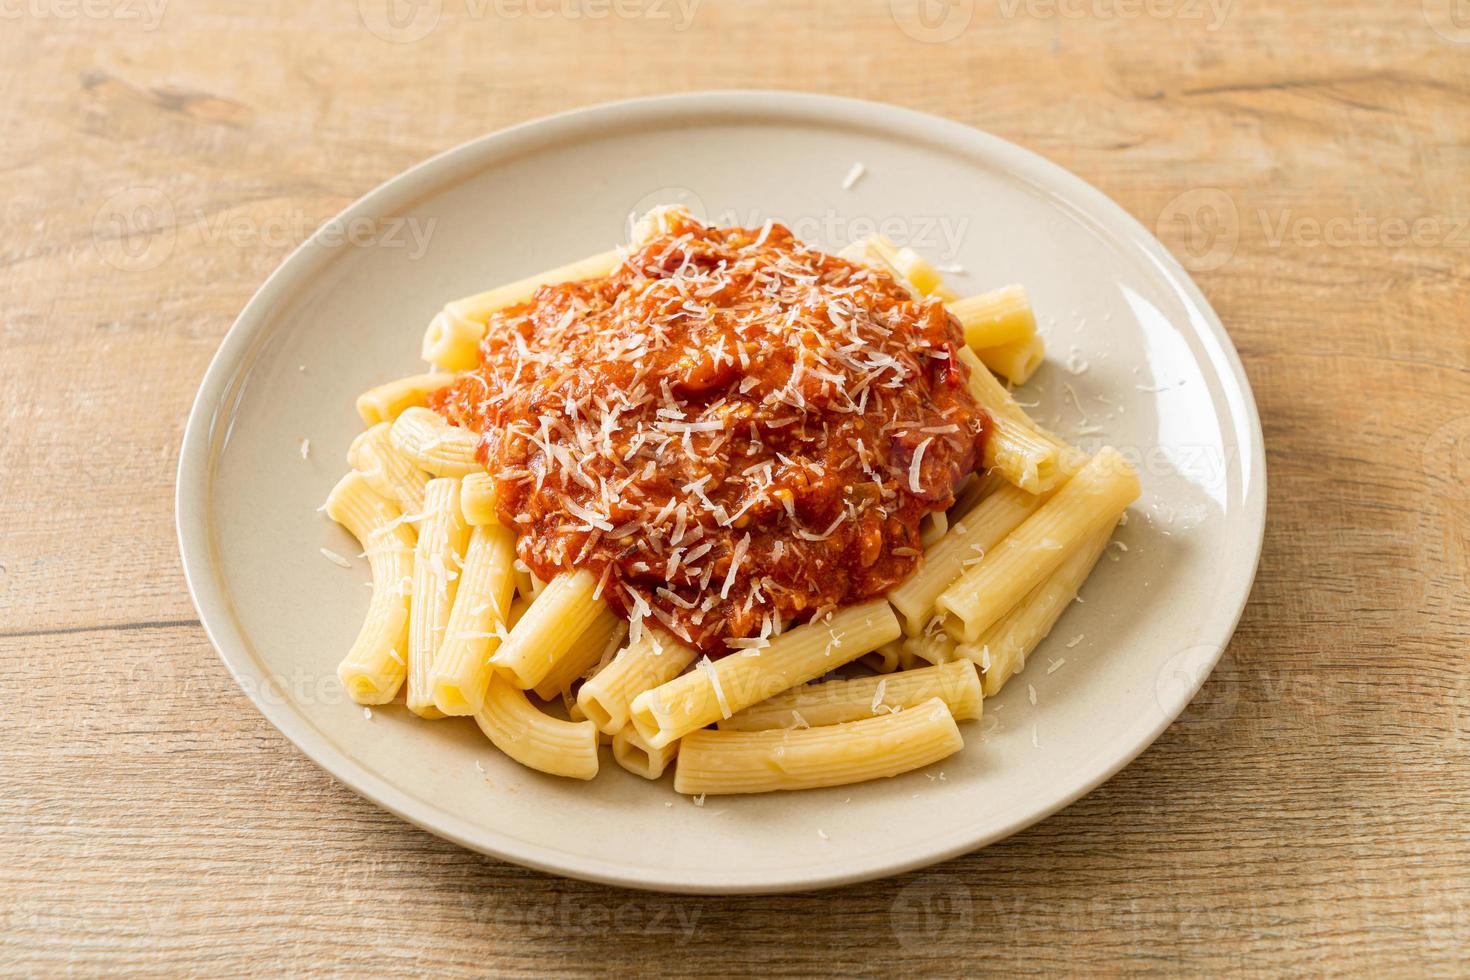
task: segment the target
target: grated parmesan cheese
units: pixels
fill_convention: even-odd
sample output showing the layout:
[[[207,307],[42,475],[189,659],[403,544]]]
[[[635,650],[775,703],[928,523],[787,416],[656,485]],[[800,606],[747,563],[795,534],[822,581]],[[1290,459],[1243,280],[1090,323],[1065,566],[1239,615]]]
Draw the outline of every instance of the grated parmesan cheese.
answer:
[[[833,560],[877,519],[886,568],[900,578],[922,558],[890,529],[895,518],[907,524],[918,514],[910,494],[932,501],[971,456],[978,414],[966,387],[947,384],[949,351],[925,322],[940,301],[915,299],[892,275],[833,258],[797,241],[785,227],[769,219],[755,229],[712,229],[672,212],[609,277],[545,287],[532,302],[499,315],[478,366],[455,383],[442,410],[450,421],[486,436],[479,447],[496,482],[498,504],[519,526],[518,569],[590,568],[599,575],[595,595],[626,611],[633,642],[650,618],[710,656],[730,651],[757,657],[785,625],[847,600],[849,576],[830,574]],[[902,466],[896,449],[907,438],[922,439]],[[851,487],[869,481],[876,490],[853,501]],[[851,187],[866,171],[856,163],[845,185]],[[831,450],[856,443],[851,457]]]
[[[351,561],[344,556],[332,550],[322,546],[319,550],[321,555],[340,567],[349,569],[353,567]]]
[[[715,694],[723,719],[729,719],[732,715],[728,702],[719,679],[718,674],[708,656],[706,655],[699,660],[696,665],[707,677]]]
[[[908,481],[911,492],[918,494],[922,489],[919,480],[923,456],[928,447],[933,441],[932,436],[921,441],[914,453],[908,472]]]

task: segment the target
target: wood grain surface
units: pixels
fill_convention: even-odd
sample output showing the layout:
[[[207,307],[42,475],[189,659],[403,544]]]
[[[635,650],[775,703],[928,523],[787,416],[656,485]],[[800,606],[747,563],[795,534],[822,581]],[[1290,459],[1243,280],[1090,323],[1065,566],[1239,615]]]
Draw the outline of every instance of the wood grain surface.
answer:
[[[1099,973],[1464,975],[1470,966],[1470,207],[1470,8],[1461,0],[960,0],[805,3],[776,0],[390,0],[312,4],[207,0],[0,0],[0,971],[19,974],[316,972],[498,974]],[[1036,149],[1111,194],[1190,264],[1240,350],[1264,420],[1270,476],[1268,531],[1253,598],[1222,663],[1185,716],[1127,770],[1077,804],[1001,845],[892,881],[808,895],[758,898],[670,898],[587,885],[503,865],[428,836],[358,798],[295,751],[238,692],[204,637],[179,570],[171,505],[178,444],[196,386],[224,331],[265,276],[320,222],[403,167],[494,128],[598,100],[713,87],[789,87],[875,98],[949,116]]]

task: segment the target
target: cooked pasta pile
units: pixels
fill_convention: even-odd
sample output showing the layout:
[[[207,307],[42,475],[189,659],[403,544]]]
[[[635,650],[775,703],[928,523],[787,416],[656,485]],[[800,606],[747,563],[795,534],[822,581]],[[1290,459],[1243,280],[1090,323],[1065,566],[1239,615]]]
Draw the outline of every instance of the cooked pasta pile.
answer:
[[[645,215],[628,246],[448,305],[429,327],[422,354],[437,370],[370,389],[357,402],[367,429],[349,450],[350,472],[330,494],[326,512],[360,539],[375,581],[366,621],[338,674],[356,702],[380,706],[403,694],[409,710],[425,718],[471,715],[494,744],[527,767],[579,779],[596,776],[603,742],[622,768],[655,780],[673,764],[675,790],[692,794],[804,789],[890,776],[932,764],[963,747],[957,722],[975,718],[1047,634],[1081,587],[1139,486],[1132,468],[1111,448],[1088,458],[1034,424],[995,375],[1023,384],[1045,356],[1026,293],[1019,285],[960,299],[919,255],[875,236],[832,256],[800,243],[779,223],[752,229],[707,227],[677,208]]]

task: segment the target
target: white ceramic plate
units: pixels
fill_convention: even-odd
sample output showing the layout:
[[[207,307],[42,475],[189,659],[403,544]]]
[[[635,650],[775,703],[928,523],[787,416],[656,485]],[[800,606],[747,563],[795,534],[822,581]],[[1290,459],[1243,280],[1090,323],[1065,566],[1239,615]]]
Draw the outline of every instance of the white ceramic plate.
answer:
[[[885,105],[793,93],[729,92],[658,98],[590,108],[512,128],[444,153],[375,189],[306,243],[268,279],[225,338],[192,408],[181,457],[176,508],[184,565],[204,625],[230,671],[267,718],[318,764],[371,800],[425,829],[484,853],[549,871],[621,885],[692,892],[782,891],[859,881],[938,861],[1013,834],[1097,787],[1149,745],[1190,701],[1229,639],[1250,590],[1264,525],[1265,475],[1259,419],[1237,356],[1217,319],[1190,279],[1144,228],[1088,184],[1025,150],[953,122]],[[1139,461],[1144,491],[1116,547],[1030,664],[965,732],[965,750],[929,770],[875,783],[823,791],[693,801],[621,771],[609,759],[591,784],[525,771],[492,748],[468,718],[426,723],[391,705],[366,716],[338,688],[333,670],[358,629],[368,598],[365,563],[348,572],[322,558],[320,547],[354,555],[352,540],[315,511],[345,467],[344,451],[360,427],[352,401],[363,388],[416,370],[421,331],[445,301],[601,250],[624,239],[628,213],[665,200],[683,202],[713,219],[759,225],[770,214],[831,249],[876,227],[967,273],[948,276],[961,292],[1021,281],[1038,309],[1052,359],[1021,395],[1040,419],[1094,447],[1107,440]],[[847,191],[843,180],[858,161],[867,172]]]

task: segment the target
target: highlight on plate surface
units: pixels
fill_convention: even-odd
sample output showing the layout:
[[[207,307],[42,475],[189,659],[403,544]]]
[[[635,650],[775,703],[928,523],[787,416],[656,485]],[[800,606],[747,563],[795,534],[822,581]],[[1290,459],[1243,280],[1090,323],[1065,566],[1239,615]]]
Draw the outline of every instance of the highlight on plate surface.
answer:
[[[1022,385],[1045,356],[1025,289],[1014,285],[962,299],[921,256],[876,236],[829,255],[798,241],[779,223],[751,229],[710,227],[669,206],[643,216],[626,246],[448,304],[427,329],[422,355],[436,369],[369,389],[356,402],[367,429],[351,444],[348,473],[330,493],[325,512],[359,539],[374,575],[368,616],[337,674],[355,702],[378,706],[399,698],[422,719],[471,715],[494,746],[533,770],[584,780],[596,776],[604,743],[619,766],[653,781],[673,765],[675,790],[694,795],[809,789],[896,775],[932,764],[962,749],[961,727],[1018,671],[1075,597],[1140,488],[1134,470],[1110,447],[1087,457],[1032,422],[999,378]]]

